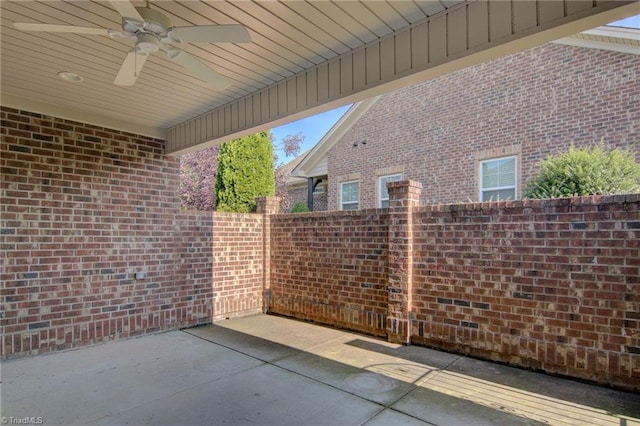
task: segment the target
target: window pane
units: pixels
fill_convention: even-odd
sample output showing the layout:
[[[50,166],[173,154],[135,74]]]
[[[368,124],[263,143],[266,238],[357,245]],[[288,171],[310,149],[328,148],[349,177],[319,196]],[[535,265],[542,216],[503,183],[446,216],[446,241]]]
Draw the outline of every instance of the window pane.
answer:
[[[515,200],[515,189],[503,189],[501,190],[488,190],[482,192],[482,201],[498,201]]]
[[[342,206],[342,210],[357,210],[358,208],[358,203],[350,203],[348,204],[343,204]]]
[[[358,201],[358,182],[351,182],[342,184],[342,203],[349,202],[354,202]]]
[[[347,182],[341,184],[341,206],[342,210],[347,210],[358,209],[359,189],[359,182]]]
[[[498,186],[506,186],[515,185],[515,172],[516,174],[515,165],[515,158],[511,158],[507,159],[502,159],[498,161]]]
[[[402,177],[401,177],[402,176],[400,174],[392,175],[384,176],[380,177],[379,182],[380,180],[380,200],[386,200],[389,198],[388,191],[386,185],[389,181],[390,182],[400,181]]]
[[[487,174],[483,175],[482,184],[483,189],[486,188],[490,188],[498,186],[498,178],[497,174],[492,172],[488,172]]]
[[[480,162],[480,171],[481,191],[480,195],[481,201],[488,201],[509,200],[516,199],[516,157],[514,156]]]
[[[481,164],[482,182],[482,188],[484,189],[508,186],[515,186],[516,180],[516,161],[515,157],[486,161]]]

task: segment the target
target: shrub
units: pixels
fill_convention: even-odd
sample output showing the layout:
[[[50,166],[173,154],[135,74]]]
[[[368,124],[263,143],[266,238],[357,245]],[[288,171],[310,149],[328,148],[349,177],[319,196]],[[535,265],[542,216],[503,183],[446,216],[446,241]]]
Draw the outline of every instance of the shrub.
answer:
[[[310,212],[310,211],[306,203],[304,202],[297,202],[293,207],[291,211],[293,213],[297,213]]]
[[[220,211],[246,213],[256,211],[256,196],[271,196],[275,195],[274,162],[273,149],[269,132],[262,132],[257,134],[251,135],[225,143],[219,148],[218,161],[215,189],[216,201],[216,210]]]
[[[603,195],[640,192],[640,164],[636,161],[634,153],[630,150],[623,150],[619,149],[607,150],[601,145],[580,149],[570,147],[568,151],[554,156],[550,156],[541,163],[539,175],[532,179],[525,187],[523,193],[525,198],[552,198],[574,196],[597,195]]]

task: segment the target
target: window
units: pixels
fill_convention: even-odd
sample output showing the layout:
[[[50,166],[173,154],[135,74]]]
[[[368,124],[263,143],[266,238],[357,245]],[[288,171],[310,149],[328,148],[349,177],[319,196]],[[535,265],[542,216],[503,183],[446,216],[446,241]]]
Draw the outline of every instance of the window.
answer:
[[[516,199],[516,156],[494,159],[480,162],[480,201],[486,201],[511,200]]]
[[[342,210],[354,210],[358,209],[359,205],[359,181],[352,181],[350,182],[345,182],[341,183],[341,187],[340,194],[341,201],[340,205]]]
[[[392,174],[394,175],[381,176],[379,177],[378,190],[378,198],[379,202],[378,203],[380,208],[389,208],[389,195],[386,184],[389,182],[393,182],[398,181],[402,179],[402,174]]]

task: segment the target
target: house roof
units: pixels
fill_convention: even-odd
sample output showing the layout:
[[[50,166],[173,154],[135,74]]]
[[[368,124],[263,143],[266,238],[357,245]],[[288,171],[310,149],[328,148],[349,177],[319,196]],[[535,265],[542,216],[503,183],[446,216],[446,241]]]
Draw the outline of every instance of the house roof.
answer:
[[[292,172],[300,163],[306,156],[311,150],[307,150],[296,157],[287,163],[280,166],[281,170],[287,177],[287,182],[289,186],[301,185],[306,184],[306,178],[293,176]]]
[[[302,156],[298,164],[292,169],[291,174],[294,177],[314,177],[328,175],[326,157],[328,152],[331,148],[369,109],[381,96],[377,96],[372,98],[353,104],[322,138],[306,155]]]
[[[307,153],[299,158],[298,163],[292,167],[291,176],[299,178],[322,176],[328,174],[327,156],[328,152],[342,137],[369,109],[381,96],[373,98],[354,104],[314,147]],[[615,51],[632,54],[640,55],[640,30],[635,29],[603,26],[568,37],[557,40],[553,43]]]
[[[188,0],[164,1],[123,0],[65,1],[1,0],[2,105],[166,139],[165,152],[177,155],[266,129],[340,106],[375,96],[464,67],[637,14],[637,1],[580,2],[553,2],[542,0],[527,2],[441,0],[285,1]],[[121,10],[132,10],[131,6],[144,7],[148,3],[151,9],[169,18],[173,27],[236,24],[244,25],[251,37],[250,43],[176,43],[171,44],[228,79],[232,85],[224,89],[213,88],[183,69],[178,58],[160,51],[150,54],[134,86],[117,86],[113,84],[124,58],[137,41],[106,30],[123,33]],[[14,23],[62,25],[89,28],[88,34],[20,30]],[[71,71],[85,78],[78,84],[57,78],[60,71]],[[146,30],[157,25],[149,19],[140,34],[154,38]],[[141,41],[142,48],[152,45],[151,40]]]

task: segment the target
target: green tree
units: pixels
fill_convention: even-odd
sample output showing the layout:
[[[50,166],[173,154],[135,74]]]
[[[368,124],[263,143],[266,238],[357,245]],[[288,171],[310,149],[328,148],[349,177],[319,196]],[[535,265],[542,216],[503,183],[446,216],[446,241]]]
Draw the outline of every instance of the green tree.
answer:
[[[275,192],[274,161],[273,148],[270,132],[262,132],[248,136],[225,143],[219,149],[215,189],[216,199],[216,210],[221,211],[246,213],[255,211],[256,207],[255,199],[259,196],[273,196]]]
[[[608,150],[601,145],[580,149],[570,147],[567,152],[550,156],[541,163],[539,175],[534,178],[524,187],[524,198],[552,198],[574,196],[619,194],[640,192],[640,165],[637,161],[633,151],[620,149]]]

